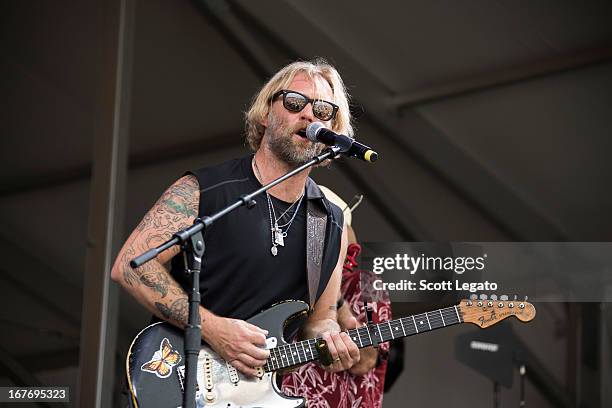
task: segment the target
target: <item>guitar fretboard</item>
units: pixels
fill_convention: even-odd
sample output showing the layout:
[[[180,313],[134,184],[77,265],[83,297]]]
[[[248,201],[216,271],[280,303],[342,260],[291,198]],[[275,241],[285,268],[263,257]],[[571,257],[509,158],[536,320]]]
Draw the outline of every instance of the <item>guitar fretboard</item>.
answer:
[[[360,349],[365,347],[445,327],[463,322],[457,305],[446,308],[384,322],[366,327],[348,330],[347,333]],[[270,355],[264,368],[265,372],[270,372],[298,365],[319,359],[316,343],[320,338],[315,338],[279,346],[270,350]]]

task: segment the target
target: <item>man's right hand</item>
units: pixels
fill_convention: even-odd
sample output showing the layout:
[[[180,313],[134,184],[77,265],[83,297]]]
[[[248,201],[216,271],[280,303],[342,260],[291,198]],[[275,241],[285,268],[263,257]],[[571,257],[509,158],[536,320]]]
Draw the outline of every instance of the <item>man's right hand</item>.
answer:
[[[242,320],[226,318],[216,316],[211,313],[208,317],[206,324],[202,324],[202,337],[218,354],[238,370],[247,375],[252,376],[256,376],[258,371],[253,367],[261,367],[265,365],[270,353],[268,350],[264,349],[266,337],[268,332],[254,325]]]

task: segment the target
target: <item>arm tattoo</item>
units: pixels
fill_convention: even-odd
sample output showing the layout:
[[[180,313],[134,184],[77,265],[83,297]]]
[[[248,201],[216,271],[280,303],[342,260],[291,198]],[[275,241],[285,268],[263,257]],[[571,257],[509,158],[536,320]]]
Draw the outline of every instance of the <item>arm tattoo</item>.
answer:
[[[184,215],[196,217],[197,216],[197,212],[190,208],[185,204],[176,203],[176,202],[171,199],[165,199],[164,204],[175,212],[177,213],[184,214]]]
[[[156,271],[149,273],[145,273],[141,275],[140,280],[144,285],[151,288],[156,292],[158,292],[163,299],[167,295],[169,287],[170,280],[168,274],[164,271]]]
[[[188,310],[189,306],[187,298],[180,298],[172,302],[170,306],[163,304],[159,302],[155,302],[155,305],[165,319],[172,320],[182,324],[187,324],[188,320]]]
[[[181,214],[190,217],[196,217],[198,210],[195,198],[199,198],[198,183],[194,176],[188,176],[181,179],[170,187],[162,196],[159,202],[164,205],[169,213]]]
[[[128,286],[135,286],[138,282],[138,276],[136,272],[130,267],[129,262],[131,258],[135,257],[134,253],[134,249],[130,247],[127,247],[121,261],[122,267],[123,276],[124,280]]]
[[[177,231],[190,225],[198,214],[199,194],[199,186],[197,180],[194,176],[185,176],[177,181],[164,192],[161,197],[151,210],[147,213],[137,228],[138,232],[145,244],[142,250],[146,250],[160,244],[168,239]]]
[[[176,296],[185,296],[185,291],[171,277],[166,270],[157,270],[152,272],[143,274],[140,278],[140,281],[146,286],[152,288],[156,292],[160,294],[162,299],[169,293]]]
[[[136,286],[134,285],[138,283],[138,277],[136,273],[128,266],[123,269],[123,277],[127,285],[132,286]]]
[[[164,192],[161,197],[151,210],[147,213],[136,228],[137,235],[126,243],[122,257],[123,277],[126,284],[133,287],[142,283],[164,297],[169,293],[180,295],[185,293],[181,288],[174,284],[167,274],[163,274],[156,263],[148,263],[134,270],[129,265],[129,261],[139,254],[166,241],[177,231],[190,225],[198,213],[199,193],[199,186],[196,178],[192,175],[183,177],[177,181]]]

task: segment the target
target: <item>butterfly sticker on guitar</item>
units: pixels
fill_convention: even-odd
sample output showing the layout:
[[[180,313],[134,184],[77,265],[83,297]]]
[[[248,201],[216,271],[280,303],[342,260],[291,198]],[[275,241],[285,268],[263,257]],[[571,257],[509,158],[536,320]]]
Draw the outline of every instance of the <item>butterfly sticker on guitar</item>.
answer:
[[[176,366],[181,361],[181,357],[178,351],[174,350],[172,346],[167,338],[163,338],[160,345],[160,349],[155,352],[151,360],[141,366],[141,370],[147,372],[154,373],[160,378],[166,378],[170,376],[172,372],[172,367]]]

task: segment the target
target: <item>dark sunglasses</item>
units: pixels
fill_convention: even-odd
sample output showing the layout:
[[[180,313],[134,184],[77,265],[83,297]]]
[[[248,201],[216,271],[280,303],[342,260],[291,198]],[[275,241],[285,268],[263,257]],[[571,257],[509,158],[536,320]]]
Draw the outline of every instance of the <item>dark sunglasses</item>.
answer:
[[[298,92],[289,90],[281,90],[274,94],[272,100],[273,100],[282,95],[283,97],[283,106],[288,110],[292,112],[299,112],[305,108],[308,103],[312,104],[313,115],[317,118],[323,121],[328,121],[334,118],[339,108],[338,106],[328,101],[317,99],[312,99]]]

